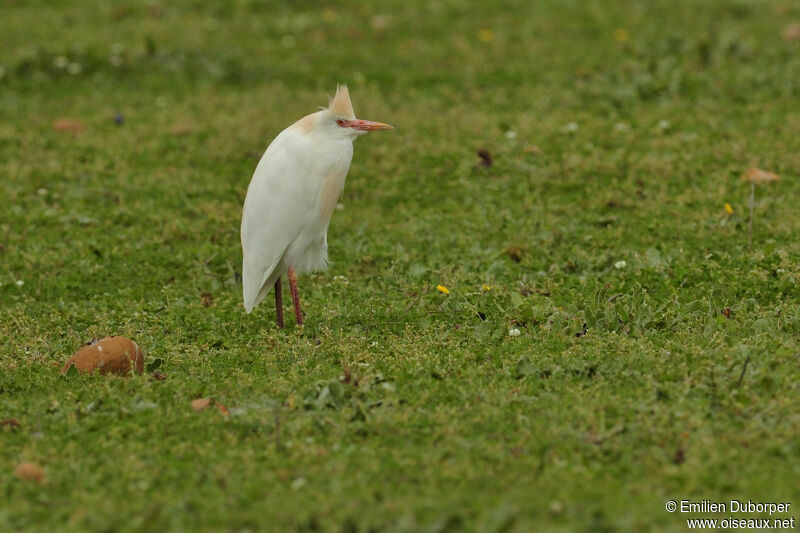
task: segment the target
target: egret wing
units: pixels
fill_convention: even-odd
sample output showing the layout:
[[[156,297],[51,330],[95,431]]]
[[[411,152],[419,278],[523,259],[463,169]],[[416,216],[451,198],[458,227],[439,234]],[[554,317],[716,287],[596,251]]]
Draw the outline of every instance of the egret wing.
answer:
[[[309,190],[312,158],[303,156],[308,152],[307,141],[302,134],[297,134],[290,128],[281,133],[269,146],[257,166],[247,192],[243,210],[241,233],[243,253],[243,288],[244,304],[248,313],[264,298],[282,271],[282,260],[287,249],[301,232],[305,213],[310,209],[314,198],[313,191]]]

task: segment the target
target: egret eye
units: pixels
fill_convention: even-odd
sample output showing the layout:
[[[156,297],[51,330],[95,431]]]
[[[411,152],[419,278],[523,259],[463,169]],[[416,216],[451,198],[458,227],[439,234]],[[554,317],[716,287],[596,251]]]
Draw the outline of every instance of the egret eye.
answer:
[[[345,124],[345,120],[343,119],[339,119],[335,122],[341,127],[343,127]]]

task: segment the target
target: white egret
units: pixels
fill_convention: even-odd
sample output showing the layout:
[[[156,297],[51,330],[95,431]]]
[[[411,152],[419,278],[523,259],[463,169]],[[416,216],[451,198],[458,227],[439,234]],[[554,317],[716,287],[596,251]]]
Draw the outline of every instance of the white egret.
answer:
[[[267,148],[256,168],[248,189],[243,209],[241,232],[243,255],[242,275],[244,306],[249,314],[274,286],[278,327],[284,327],[280,277],[287,272],[297,325],[302,325],[303,320],[297,287],[297,273],[324,269],[327,265],[327,231],[332,214],[342,191],[353,155],[353,140],[372,130],[394,129],[389,124],[356,119],[347,87],[340,84],[328,107],[302,118],[281,132]]]

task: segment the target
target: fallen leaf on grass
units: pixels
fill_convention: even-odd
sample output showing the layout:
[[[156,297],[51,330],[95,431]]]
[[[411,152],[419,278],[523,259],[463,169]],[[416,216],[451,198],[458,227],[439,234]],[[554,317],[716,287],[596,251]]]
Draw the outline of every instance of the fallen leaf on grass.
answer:
[[[753,167],[747,170],[742,177],[742,181],[745,181],[757,184],[761,184],[779,180],[779,176],[775,173]]]
[[[227,407],[224,404],[217,402],[216,405],[218,409],[222,415],[227,417],[229,415],[229,411]]]
[[[21,425],[19,421],[15,419],[11,418],[9,418],[1,421],[0,422],[0,427],[8,427],[13,430],[14,429],[18,429]]]
[[[491,167],[493,162],[491,154],[488,150],[484,149],[480,149],[477,153],[480,159],[479,165],[485,168]]]
[[[144,366],[144,355],[140,347],[135,341],[119,336],[112,335],[84,346],[76,352],[72,356],[65,364],[61,372],[68,377],[74,376],[77,372],[90,373],[98,370],[101,375],[110,373],[127,376],[132,372],[142,374]]]
[[[14,470],[14,476],[21,480],[28,481],[43,482],[45,475],[44,470],[38,464],[30,462],[22,462]]]
[[[676,451],[674,457],[673,462],[677,465],[681,464],[685,462],[685,449],[681,446],[679,446]]]
[[[67,118],[61,118],[54,121],[52,125],[53,129],[58,132],[75,133],[81,133],[84,129],[84,125],[81,121]]]
[[[211,398],[200,398],[192,401],[190,406],[196,411],[201,411],[207,408],[211,403]]]
[[[505,250],[505,254],[511,259],[516,262],[520,262],[525,254],[525,250],[522,246],[512,244]]]

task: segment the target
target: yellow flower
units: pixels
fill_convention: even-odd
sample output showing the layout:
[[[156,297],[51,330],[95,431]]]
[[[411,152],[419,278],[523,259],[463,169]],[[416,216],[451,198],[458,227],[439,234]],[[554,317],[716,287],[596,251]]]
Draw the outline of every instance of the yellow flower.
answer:
[[[438,291],[444,294],[449,294],[450,292],[448,288],[442,285],[437,285],[437,287],[436,287]]]
[[[484,284],[483,286],[482,284],[482,290],[483,292],[487,292],[492,289],[491,288],[490,286]]]
[[[629,33],[626,29],[622,28],[616,28],[613,33],[614,39],[619,42],[627,42],[630,37]]]
[[[493,39],[493,33],[491,29],[484,28],[478,31],[477,36],[479,41],[486,43],[490,43]]]
[[[733,210],[732,206],[728,203],[726,202],[724,205],[725,210],[728,215],[732,215],[733,214]]]

